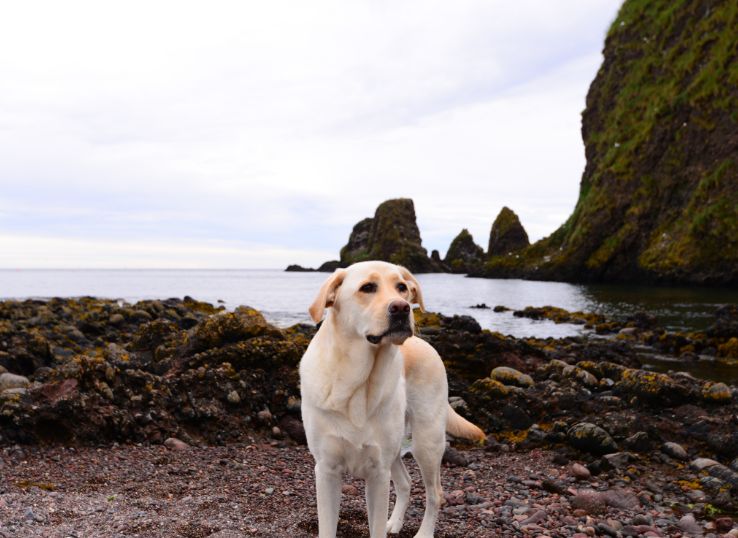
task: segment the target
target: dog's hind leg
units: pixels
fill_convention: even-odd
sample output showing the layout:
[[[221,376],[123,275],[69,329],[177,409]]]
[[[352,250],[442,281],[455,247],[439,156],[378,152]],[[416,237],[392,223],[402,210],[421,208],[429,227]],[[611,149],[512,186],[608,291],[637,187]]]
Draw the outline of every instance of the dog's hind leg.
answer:
[[[387,532],[392,534],[399,533],[403,525],[405,513],[409,503],[411,487],[411,480],[408,472],[399,454],[391,466],[391,474],[396,496],[395,503],[390,519],[387,524]]]
[[[315,466],[316,484],[316,492],[318,513],[319,533],[319,538],[335,538],[336,534],[339,514],[341,493],[341,472],[329,465],[321,465],[320,463]]]
[[[378,471],[366,478],[366,500],[370,534],[370,538],[385,538],[387,533],[387,518],[389,503],[389,494],[390,474],[389,470],[384,471]]]
[[[419,466],[426,491],[426,503],[424,516],[420,528],[414,538],[432,538],[438,513],[443,499],[443,493],[440,474],[440,468],[445,446],[445,433],[444,428],[438,428],[436,424],[420,424],[416,422],[413,426],[413,443],[412,452]]]

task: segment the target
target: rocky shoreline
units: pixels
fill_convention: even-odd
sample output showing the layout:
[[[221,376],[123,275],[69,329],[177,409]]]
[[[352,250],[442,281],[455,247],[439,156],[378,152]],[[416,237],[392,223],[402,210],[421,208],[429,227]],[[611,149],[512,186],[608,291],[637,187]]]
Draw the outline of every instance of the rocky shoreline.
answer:
[[[717,536],[728,533],[738,506],[738,389],[728,383],[700,380],[682,372],[659,373],[641,368],[644,349],[677,359],[735,364],[738,354],[738,310],[730,306],[716,313],[715,323],[703,333],[666,332],[645,315],[617,321],[551,308],[521,310],[518,315],[589,325],[595,336],[558,339],[519,339],[482,329],[472,317],[416,314],[419,335],[439,349],[448,371],[452,404],[490,434],[485,446],[451,445],[444,474],[447,500],[439,536],[541,535],[692,536],[699,531]],[[64,516],[25,516],[28,501],[63,505],[80,484],[62,475],[68,458],[104,458],[108,451],[121,452],[134,468],[150,458],[180,458],[194,470],[180,479],[208,490],[209,472],[198,467],[219,457],[224,468],[241,461],[246,476],[267,450],[296,463],[290,468],[308,484],[293,516],[309,527],[312,463],[305,449],[299,410],[297,364],[315,329],[307,324],[280,329],[269,324],[258,311],[244,306],[232,312],[188,298],[135,303],[84,298],[0,302],[0,446],[0,467],[7,478],[0,490],[0,515],[2,536],[57,536],[67,536]],[[142,536],[232,536],[217,533],[232,527],[218,522],[206,530],[139,532]],[[248,527],[233,527],[234,535],[308,536],[311,529],[295,527],[280,534],[259,523],[251,535]],[[121,487],[114,473],[92,492],[119,491]],[[272,487],[289,489],[294,478],[277,474]],[[137,535],[124,525],[104,536]],[[44,488],[44,473],[58,477],[50,491]],[[177,497],[156,500],[177,510]],[[354,513],[350,524],[361,530],[363,518]],[[143,483],[124,493],[138,499]],[[93,472],[80,463],[74,468],[84,475]],[[278,502],[269,511],[288,512]],[[94,495],[83,502],[99,503]]]

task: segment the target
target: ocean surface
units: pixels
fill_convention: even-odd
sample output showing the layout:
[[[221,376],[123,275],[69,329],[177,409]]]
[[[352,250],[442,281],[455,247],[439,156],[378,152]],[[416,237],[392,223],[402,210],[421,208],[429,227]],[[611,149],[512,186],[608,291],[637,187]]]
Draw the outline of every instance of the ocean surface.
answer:
[[[531,306],[553,305],[572,311],[578,310],[601,313],[611,317],[619,317],[638,311],[650,312],[670,329],[703,329],[711,323],[714,311],[722,304],[738,304],[738,290],[728,289],[638,287],[617,285],[585,285],[551,282],[470,278],[459,275],[441,274],[422,274],[417,276],[422,286],[427,309],[448,315],[461,314],[474,316],[483,327],[518,337],[561,337],[580,334],[584,329],[580,326],[517,318],[510,312],[501,313],[471,308],[475,304],[485,303],[489,306],[502,305],[515,309]],[[243,304],[260,309],[269,321],[282,327],[301,322],[310,322],[307,310],[326,274],[322,273],[290,273],[274,270],[0,270],[0,298],[41,298],[90,296],[119,299],[134,302],[138,300],[191,296],[199,300],[224,304],[229,310]]]

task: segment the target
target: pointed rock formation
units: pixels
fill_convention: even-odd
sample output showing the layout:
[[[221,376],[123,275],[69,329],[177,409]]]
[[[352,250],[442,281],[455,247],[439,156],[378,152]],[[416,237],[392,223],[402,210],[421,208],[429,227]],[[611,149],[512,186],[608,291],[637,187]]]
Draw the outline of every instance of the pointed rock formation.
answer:
[[[467,229],[463,229],[452,241],[445,258],[444,263],[450,268],[451,272],[458,273],[466,273],[473,269],[477,268],[484,260],[484,249],[475,243],[473,238]]]
[[[443,270],[428,257],[426,249],[422,247],[422,242],[416,220],[413,201],[409,199],[390,199],[379,205],[373,218],[365,218],[354,226],[347,244],[341,249],[340,260],[342,267],[359,261],[370,260],[381,260],[402,265],[415,272],[435,272]]]
[[[491,229],[488,250],[488,256],[499,256],[518,251],[530,245],[528,236],[525,230],[521,224],[517,215],[507,207],[503,207],[494,222]]]

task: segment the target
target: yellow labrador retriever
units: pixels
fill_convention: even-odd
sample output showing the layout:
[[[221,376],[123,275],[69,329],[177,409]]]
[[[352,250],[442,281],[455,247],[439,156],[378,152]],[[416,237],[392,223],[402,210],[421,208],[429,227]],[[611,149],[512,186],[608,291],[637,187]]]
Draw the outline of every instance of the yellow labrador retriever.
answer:
[[[455,413],[448,404],[448,388],[444,365],[438,354],[428,343],[413,335],[412,302],[424,306],[419,283],[407,269],[386,262],[370,261],[355,264],[346,269],[338,269],[321,287],[308,312],[317,323],[327,307],[329,312],[300,362],[302,414],[309,447],[316,461],[315,473],[320,538],[335,538],[340,504],[342,473],[346,471],[365,480],[370,536],[376,538],[401,531],[412,482],[401,458],[401,444],[407,429],[412,433],[412,453],[419,465],[426,491],[426,507],[424,517],[416,538],[431,538],[443,496],[440,481],[440,466],[445,447],[445,433],[476,440],[485,438],[481,430]],[[387,522],[390,477],[396,490],[396,501],[391,517]]]

